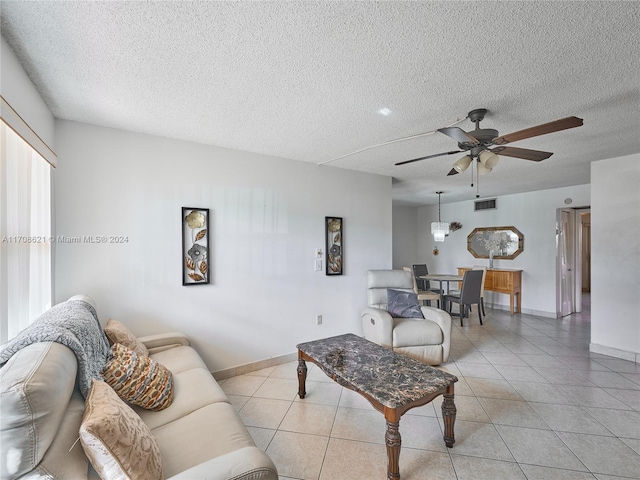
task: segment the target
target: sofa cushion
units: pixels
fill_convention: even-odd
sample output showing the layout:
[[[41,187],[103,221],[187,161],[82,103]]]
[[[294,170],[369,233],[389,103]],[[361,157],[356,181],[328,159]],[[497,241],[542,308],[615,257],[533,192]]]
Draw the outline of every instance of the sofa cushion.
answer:
[[[149,428],[153,429],[169,423],[182,417],[209,404],[219,402],[229,402],[221,387],[216,383],[209,372],[204,369],[192,369],[173,375],[174,385],[174,399],[171,406],[161,411],[149,411],[136,406],[132,407]]]
[[[255,446],[249,433],[231,404],[223,402],[208,405],[161,427],[152,430],[160,448],[162,455],[163,469],[166,476],[170,477],[195,466],[214,458],[242,448]]]
[[[189,346],[179,346],[173,348],[149,355],[149,356],[169,369],[174,374],[193,369],[201,369],[208,370],[204,362],[195,349]]]
[[[420,306],[417,296],[414,292],[409,292],[392,289],[387,289],[387,310],[393,317],[406,318],[424,318]]]
[[[112,345],[110,355],[102,375],[106,383],[110,385],[121,398],[135,405],[154,411],[165,409],[172,403],[174,395],[172,373],[164,366],[147,356],[141,355],[116,342],[116,344]]]
[[[102,479],[134,479],[161,480],[163,476],[160,452],[157,442],[149,429],[135,412],[123,402],[109,385],[102,381],[94,380],[87,398],[84,416],[79,432],[82,446],[91,463]]]
[[[110,343],[113,344],[119,343],[141,355],[149,356],[148,350],[144,344],[137,339],[137,338],[125,325],[118,321],[113,319],[109,319],[104,330],[107,337]]]
[[[24,347],[12,356],[0,370],[0,444],[2,445],[0,463],[0,478],[15,478],[32,470],[41,460],[55,437],[67,409],[74,387],[77,369],[76,357],[72,351],[64,345],[53,342],[40,342]]]
[[[400,347],[434,345],[441,345],[443,341],[443,334],[439,325],[433,321],[421,319],[411,319],[399,318],[394,320],[395,326],[393,330],[393,345],[394,349]]]

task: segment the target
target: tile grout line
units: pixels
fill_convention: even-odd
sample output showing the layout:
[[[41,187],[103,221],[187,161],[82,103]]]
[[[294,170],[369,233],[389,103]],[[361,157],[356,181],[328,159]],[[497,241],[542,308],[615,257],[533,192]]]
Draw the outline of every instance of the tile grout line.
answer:
[[[339,395],[338,401],[329,433],[327,444],[325,451],[323,455],[320,470],[318,474],[317,480],[319,480],[322,476],[322,472],[325,466],[326,457],[328,452],[329,446],[331,442],[333,429],[334,428],[339,408],[340,408],[340,403],[343,394],[345,390],[345,387],[341,386],[340,397]]]

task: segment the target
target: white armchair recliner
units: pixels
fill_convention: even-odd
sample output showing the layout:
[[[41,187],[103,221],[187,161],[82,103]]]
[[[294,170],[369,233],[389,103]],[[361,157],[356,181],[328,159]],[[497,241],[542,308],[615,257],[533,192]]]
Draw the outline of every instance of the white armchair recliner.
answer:
[[[447,312],[433,307],[425,306],[419,306],[425,318],[394,318],[387,310],[387,289],[391,289],[414,293],[412,273],[401,270],[369,270],[368,275],[368,307],[361,314],[365,338],[380,345],[406,355],[425,364],[436,365],[447,362],[450,350],[451,336],[451,317]]]

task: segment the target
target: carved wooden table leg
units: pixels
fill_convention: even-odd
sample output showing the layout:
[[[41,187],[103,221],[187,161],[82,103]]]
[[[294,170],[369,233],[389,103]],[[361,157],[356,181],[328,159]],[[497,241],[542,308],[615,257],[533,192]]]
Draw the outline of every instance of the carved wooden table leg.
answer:
[[[305,361],[302,357],[302,353],[300,351],[299,354],[297,372],[299,385],[299,389],[298,394],[301,399],[304,399],[306,394],[306,385],[307,367]]]
[[[387,420],[386,424],[387,428],[385,437],[388,461],[388,469],[387,476],[388,480],[400,480],[399,465],[399,460],[401,445],[401,437],[399,431],[399,421],[392,422],[394,421]]]
[[[454,386],[452,385],[448,386],[445,394],[443,395],[444,399],[442,404],[442,408],[444,425],[444,434],[443,438],[447,447],[451,448],[455,442],[454,430],[454,426],[456,415],[456,408],[454,402]]]

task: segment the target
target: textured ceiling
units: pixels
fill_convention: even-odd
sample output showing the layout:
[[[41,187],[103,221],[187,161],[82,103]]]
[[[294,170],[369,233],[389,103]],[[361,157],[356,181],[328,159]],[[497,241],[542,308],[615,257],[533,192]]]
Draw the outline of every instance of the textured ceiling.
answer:
[[[640,152],[640,2],[587,2],[424,2],[127,2],[1,1],[1,29],[55,117],[310,162],[392,176],[394,201],[398,204],[437,204],[436,190],[444,190],[443,203],[475,198],[470,172],[448,178],[451,165],[462,153],[394,167],[395,162],[457,149],[455,140],[438,133],[367,150],[335,160],[344,155],[377,144],[447,126],[478,107],[490,110],[480,127],[498,129],[501,135],[572,115],[583,118],[585,126],[518,142],[514,146],[555,152],[551,158],[539,163],[504,157],[491,174],[480,178],[481,197],[590,183],[590,162]],[[467,119],[458,125],[468,132],[475,126]],[[377,112],[384,107],[392,111],[387,117]]]

